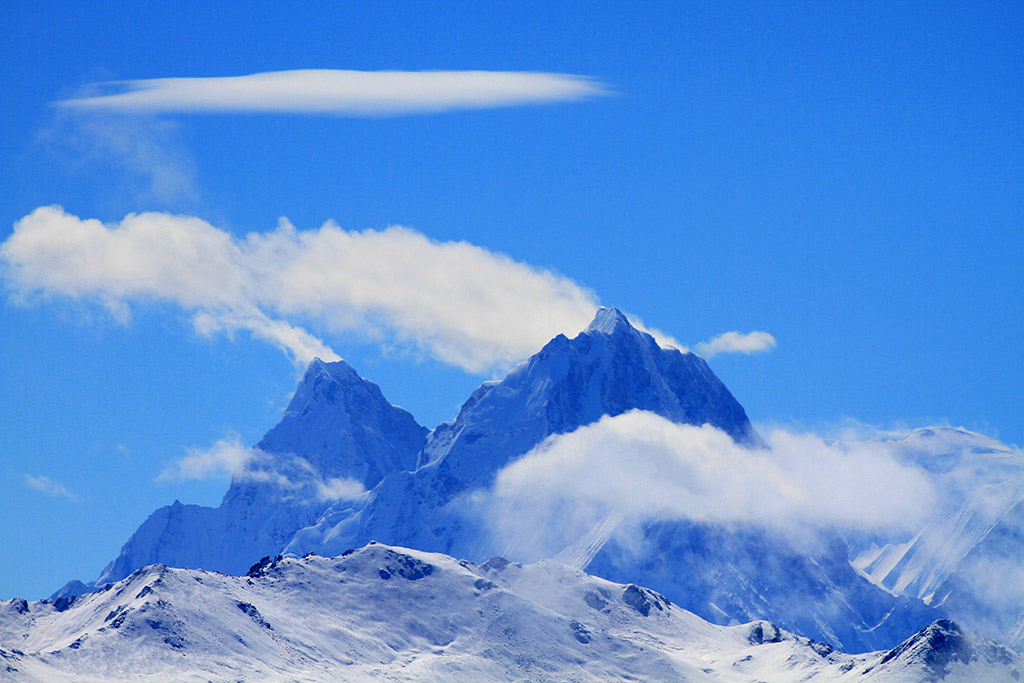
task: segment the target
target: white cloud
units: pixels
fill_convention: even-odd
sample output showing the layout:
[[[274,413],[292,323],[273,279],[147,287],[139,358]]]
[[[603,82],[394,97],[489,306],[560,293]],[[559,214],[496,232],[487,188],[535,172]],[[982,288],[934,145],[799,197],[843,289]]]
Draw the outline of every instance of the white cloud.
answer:
[[[365,494],[366,490],[362,483],[352,478],[336,477],[323,481],[309,462],[299,456],[271,454],[258,449],[244,446],[236,435],[231,435],[206,448],[188,448],[185,455],[166,466],[157,478],[157,481],[203,480],[219,477],[229,476],[236,481],[271,484],[283,490],[286,496],[306,496],[324,501],[353,500]]]
[[[31,475],[26,473],[24,476],[26,485],[30,488],[47,494],[55,498],[63,497],[73,501],[79,500],[79,497],[71,491],[64,485],[44,475]]]
[[[815,436],[775,430],[768,435],[769,449],[746,449],[715,427],[677,424],[649,412],[633,411],[549,439],[498,473],[493,493],[496,500],[481,508],[496,510],[493,523],[500,538],[519,540],[532,534],[535,548],[517,548],[527,555],[550,556],[601,524],[601,520],[626,520],[627,525],[649,520],[689,520],[698,522],[751,524],[786,531],[827,527],[914,530],[933,510],[937,497],[924,471],[901,463],[891,445],[879,442],[844,444],[825,441]],[[543,520],[561,519],[558,525]]]
[[[325,482],[318,482],[317,487],[318,496],[322,500],[326,501],[355,500],[367,492],[364,486],[357,480],[346,478],[333,478]]]
[[[392,116],[570,101],[608,94],[607,88],[592,78],[566,74],[527,72],[463,71],[366,71],[311,69],[260,73],[245,76],[135,80],[92,84],[82,96],[60,102],[60,106],[82,110],[111,110],[126,113],[215,112],[259,112],[312,113],[351,116]]]
[[[212,477],[228,475],[243,478],[252,473],[250,466],[262,456],[261,451],[243,446],[236,435],[216,441],[210,448],[191,448],[187,450],[187,455],[175,461],[161,472],[157,480],[204,480]]]
[[[657,328],[650,327],[645,324],[642,319],[632,315],[627,315],[627,319],[632,326],[638,330],[651,335],[662,348],[674,348],[682,352],[689,352],[688,348],[670,335]]]
[[[197,332],[208,337],[218,333],[225,333],[231,335],[238,330],[245,330],[251,333],[253,337],[270,342],[300,363],[305,363],[315,357],[328,362],[339,360],[339,356],[322,341],[302,328],[293,326],[281,320],[272,320],[259,310],[252,310],[247,313],[232,311],[224,311],[214,314],[207,312],[196,313],[193,318],[193,325]]]
[[[0,247],[9,285],[20,298],[59,296],[98,301],[125,319],[130,304],[158,301],[172,302],[191,314],[197,331],[203,334],[246,330],[287,350],[301,364],[316,355],[328,360],[338,358],[325,343],[291,320],[317,324],[332,333],[357,333],[368,339],[394,340],[473,373],[502,368],[535,352],[559,332],[572,336],[588,324],[599,304],[593,293],[567,278],[464,242],[436,242],[413,230],[397,226],[382,230],[346,231],[329,221],[318,229],[298,230],[283,218],[276,230],[237,238],[198,218],[162,213],[130,214],[117,225],[77,217],[55,207],[40,207],[14,224],[14,232]]]
[[[698,343],[695,348],[698,354],[708,358],[718,354],[733,353],[751,354],[770,351],[776,347],[776,340],[771,334],[761,331],[755,331],[743,334],[735,331],[729,331],[716,336],[705,342]]]

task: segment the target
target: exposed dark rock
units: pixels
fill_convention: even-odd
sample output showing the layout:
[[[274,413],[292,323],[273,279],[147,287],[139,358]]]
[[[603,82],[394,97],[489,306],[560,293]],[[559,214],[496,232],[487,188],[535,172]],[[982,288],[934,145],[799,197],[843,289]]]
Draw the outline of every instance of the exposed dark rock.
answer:
[[[70,597],[58,597],[53,603],[55,611],[60,612],[65,611],[72,606],[76,599],[75,595]]]
[[[271,629],[271,625],[264,619],[258,609],[250,603],[240,601],[236,601],[236,607],[252,619],[256,623],[264,628]]]
[[[574,619],[570,623],[570,627],[576,640],[583,644],[587,644],[591,642],[592,638],[590,631],[580,622]]]
[[[592,608],[599,611],[603,609],[607,606],[607,601],[595,592],[591,591],[585,591],[584,598],[585,602]]]
[[[625,590],[623,596],[623,601],[643,616],[649,616],[651,607],[651,603],[648,599],[643,590],[633,584],[629,584]]]
[[[480,567],[486,570],[502,571],[509,565],[509,561],[501,556],[496,556],[491,558]]]
[[[408,580],[417,580],[433,574],[434,566],[419,560],[411,556],[389,550],[385,556],[387,563],[378,570],[381,578],[387,580],[396,574]]]
[[[256,577],[263,576],[267,570],[272,568],[276,563],[282,559],[281,554],[274,557],[266,556],[262,558],[256,563],[251,566],[246,575],[250,577]]]
[[[748,636],[748,642],[753,645],[758,645],[768,643],[776,643],[781,641],[781,633],[777,626],[769,622],[758,622],[753,625]]]

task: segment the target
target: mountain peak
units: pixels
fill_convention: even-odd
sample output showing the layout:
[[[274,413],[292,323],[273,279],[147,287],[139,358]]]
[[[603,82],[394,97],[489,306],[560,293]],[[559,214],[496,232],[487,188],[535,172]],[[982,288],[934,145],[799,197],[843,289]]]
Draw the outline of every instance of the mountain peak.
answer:
[[[325,361],[315,356],[308,365],[304,375],[303,382],[321,375],[325,375],[330,378],[335,380],[339,380],[358,376],[354,368],[344,360],[340,359],[336,361]]]
[[[600,307],[597,311],[594,318],[584,332],[598,332],[606,334],[613,334],[621,330],[635,330],[621,310],[613,307]]]

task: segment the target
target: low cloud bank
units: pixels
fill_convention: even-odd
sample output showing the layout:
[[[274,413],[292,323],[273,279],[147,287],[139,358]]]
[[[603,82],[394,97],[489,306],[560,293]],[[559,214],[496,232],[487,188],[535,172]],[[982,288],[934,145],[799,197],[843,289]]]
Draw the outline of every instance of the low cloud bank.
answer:
[[[770,449],[747,449],[736,444],[727,434],[711,426],[679,425],[649,412],[631,411],[550,439],[499,472],[491,495],[495,499],[493,524],[501,538],[532,536],[535,547],[518,549],[526,555],[551,556],[586,533],[612,533],[620,522],[627,525],[660,520],[682,520],[727,524],[738,523],[785,531],[797,531],[828,527],[862,530],[910,530],[919,528],[935,508],[935,492],[924,471],[901,462],[891,445],[882,442],[834,443],[812,435],[775,430],[766,436]]]

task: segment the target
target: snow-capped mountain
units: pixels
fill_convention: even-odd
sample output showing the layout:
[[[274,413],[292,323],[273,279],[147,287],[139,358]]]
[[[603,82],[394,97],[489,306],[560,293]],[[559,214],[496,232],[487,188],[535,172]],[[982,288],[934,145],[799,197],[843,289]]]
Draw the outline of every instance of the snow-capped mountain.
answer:
[[[154,563],[239,573],[257,557],[289,550],[336,552],[377,539],[429,550],[452,551],[461,538],[464,547],[478,545],[479,534],[459,533],[467,520],[453,519],[439,536],[416,521],[444,508],[457,494],[487,482],[499,468],[548,437],[634,408],[647,409],[679,422],[714,424],[744,443],[760,443],[742,408],[704,361],[694,354],[660,348],[651,336],[637,331],[617,309],[600,309],[588,329],[571,341],[560,335],[533,357],[516,367],[502,382],[486,382],[468,400],[455,420],[428,433],[406,412],[387,403],[377,386],[359,377],[347,363],[312,361],[281,421],[256,447],[265,456],[247,476],[235,478],[219,509],[177,503],[157,510],[147,519],[93,585],[120,579],[141,566]],[[350,500],[328,507],[316,485],[336,477],[355,479],[373,490],[353,520]]]
[[[250,470],[235,479],[219,509],[176,504],[156,511],[127,542],[119,556],[92,585],[73,582],[56,595],[70,596],[120,579],[152,563],[240,574],[261,555],[317,553],[328,557],[373,541],[447,554],[477,562],[497,554],[524,561],[515,544],[498,544],[479,502],[499,470],[548,439],[632,410],[645,410],[677,423],[714,426],[750,449],[765,446],[737,401],[701,358],[691,353],[662,348],[615,309],[600,309],[591,325],[572,340],[560,335],[500,381],[486,382],[470,396],[455,419],[429,432],[404,411],[389,404],[375,385],[361,378],[346,363],[311,363],[282,421],[257,446]],[[759,527],[686,521],[651,521],[639,526],[625,526],[612,514],[546,556],[613,581],[647,584],[679,605],[716,624],[736,624],[767,618],[784,628],[854,653],[889,648],[935,620],[968,609],[953,599],[925,604],[926,593],[893,589],[877,558],[892,557],[892,546],[910,539],[846,537],[825,530],[795,546],[785,534]],[[337,480],[359,482],[368,492],[331,501],[324,495],[325,484]],[[940,470],[948,460],[937,456],[918,465]],[[966,492],[979,480],[964,476],[958,485]],[[969,590],[949,588],[949,595],[973,596]],[[945,572],[938,581],[955,580],[960,574]],[[969,623],[993,633],[979,618]]]
[[[360,377],[344,360],[328,364],[316,359],[309,366],[280,423],[268,432],[257,446],[250,468],[236,476],[218,509],[178,503],[155,510],[126,543],[118,557],[106,567],[94,586],[121,579],[140,567],[155,563],[243,574],[255,558],[279,552],[298,530],[315,522],[332,501],[324,496],[323,486],[339,478],[371,489],[390,473],[413,468],[428,432],[407,412],[386,402],[378,386]],[[72,585],[66,593],[80,592],[84,587]]]
[[[495,557],[479,565],[442,555],[372,544],[337,557],[265,558],[241,576],[150,565],[96,593],[48,602],[0,601],[0,678],[13,681],[332,681],[336,680],[571,681],[640,680],[677,681],[989,681],[1018,681],[1023,664],[1018,654],[945,620],[933,623],[891,650],[851,656],[761,621],[728,627],[712,625],[646,588],[603,580],[550,560],[526,566]]]
[[[485,383],[466,401],[456,419],[435,429],[427,439],[417,471],[396,473],[386,478],[367,499],[354,506],[344,501],[328,510],[317,524],[298,533],[286,551],[300,555],[310,551],[332,554],[373,540],[478,559],[501,549],[492,547],[489,532],[478,526],[475,511],[466,511],[464,495],[492,484],[496,472],[552,435],[563,434],[601,419],[635,409],[648,410],[678,423],[714,425],[745,445],[756,446],[763,444],[739,403],[699,356],[674,349],[662,349],[650,335],[635,329],[618,309],[600,309],[589,327],[571,341],[560,334],[532,357],[514,368],[502,381]]]
[[[763,445],[739,404],[698,355],[660,348],[652,337],[635,329],[618,310],[603,308],[590,326],[573,340],[558,336],[533,357],[515,368],[503,381],[483,384],[466,402],[457,418],[430,433],[417,471],[389,475],[363,501],[336,503],[312,526],[298,531],[284,551],[298,556],[310,551],[330,555],[374,540],[477,560],[499,552],[521,560],[516,547],[498,543],[473,499],[476,492],[490,485],[498,470],[548,438],[632,409],[648,410],[678,423],[712,424],[751,448]],[[619,529],[612,519],[587,537],[588,550],[573,559],[577,567],[616,581],[645,581],[689,610],[717,623],[742,623],[763,617],[834,646],[860,652],[891,646],[942,615],[914,598],[896,597],[864,580],[850,565],[845,544],[827,533],[813,549],[795,549],[786,537],[761,529],[676,521],[647,524],[635,534]],[[567,560],[573,548],[565,548],[560,559]],[[515,536],[527,536],[531,530],[523,527]]]

